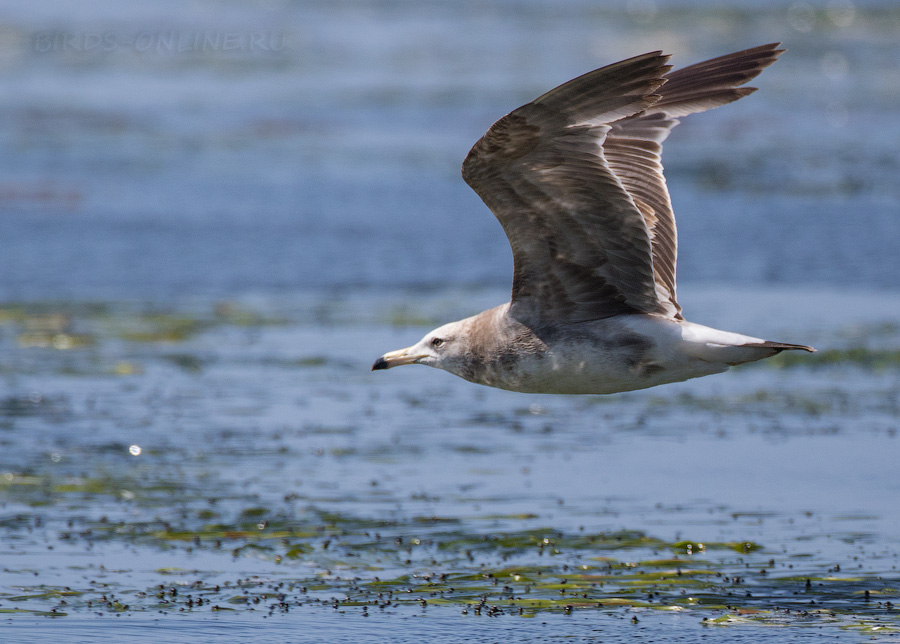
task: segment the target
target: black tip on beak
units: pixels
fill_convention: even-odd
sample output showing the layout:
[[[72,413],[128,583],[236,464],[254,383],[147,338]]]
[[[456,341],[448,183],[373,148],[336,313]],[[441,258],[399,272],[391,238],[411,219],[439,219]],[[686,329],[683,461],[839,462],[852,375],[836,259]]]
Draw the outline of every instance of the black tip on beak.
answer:
[[[388,363],[383,357],[379,357],[372,365],[372,371],[379,370],[383,370],[388,368]]]

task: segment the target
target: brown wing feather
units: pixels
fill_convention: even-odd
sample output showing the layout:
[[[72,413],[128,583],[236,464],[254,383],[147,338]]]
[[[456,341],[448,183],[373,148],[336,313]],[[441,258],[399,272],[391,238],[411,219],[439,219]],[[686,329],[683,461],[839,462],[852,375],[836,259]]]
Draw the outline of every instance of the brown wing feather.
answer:
[[[662,142],[679,122],[676,118],[727,104],[753,92],[756,88],[736,87],[749,81],[774,62],[783,51],[774,43],[730,54],[670,72],[665,77],[667,82],[658,91],[661,98],[643,113],[620,120],[613,124],[604,144],[604,154],[610,167],[644,214],[652,245],[653,264],[659,298],[670,302],[679,318],[681,310],[676,299],[677,230],[661,162]]]
[[[715,58],[670,72],[666,77],[665,92],[652,111],[664,112],[669,118],[676,118],[727,104],[755,91],[755,88],[740,88],[739,86],[753,79],[774,62],[785,50],[779,49],[780,43],[772,43]]]
[[[668,118],[663,114],[651,114],[623,120],[614,124],[604,144],[604,154],[610,169],[614,172],[640,209],[648,229],[651,245],[657,298],[671,304],[673,317],[680,318],[681,308],[676,302],[675,273],[677,249],[677,232],[673,213],[660,159],[663,142],[678,121]]]
[[[635,311],[681,318],[675,290],[677,232],[660,159],[662,143],[681,116],[723,105],[755,90],[736,87],[756,76],[782,53],[774,43],[721,57],[668,73],[667,57],[656,51],[590,72],[554,89],[497,121],[470,151],[462,167],[463,177],[495,214],[507,234],[514,255],[512,313],[530,323],[587,321]]]
[[[649,234],[642,214],[615,174],[607,166],[601,147],[611,122],[645,110],[659,98],[652,92],[662,84],[666,58],[656,51],[591,72],[553,90],[497,121],[471,150],[463,165],[463,177],[496,215],[510,240],[514,259],[512,311],[519,318],[537,324],[553,321],[585,321],[631,312],[672,314],[656,295]]]

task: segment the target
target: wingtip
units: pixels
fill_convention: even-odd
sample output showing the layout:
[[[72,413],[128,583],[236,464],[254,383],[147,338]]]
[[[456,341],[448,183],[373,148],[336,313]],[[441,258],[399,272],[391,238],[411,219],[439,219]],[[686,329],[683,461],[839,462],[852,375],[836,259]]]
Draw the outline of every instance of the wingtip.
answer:
[[[781,42],[773,42],[770,43],[751,48],[737,53],[748,53],[757,51],[760,52],[768,51],[776,55],[779,55],[787,50],[787,48],[783,48]]]
[[[776,43],[772,43],[765,47],[768,47],[773,59],[773,61],[779,58],[783,54],[789,50],[785,47],[781,47],[781,43],[780,42]]]

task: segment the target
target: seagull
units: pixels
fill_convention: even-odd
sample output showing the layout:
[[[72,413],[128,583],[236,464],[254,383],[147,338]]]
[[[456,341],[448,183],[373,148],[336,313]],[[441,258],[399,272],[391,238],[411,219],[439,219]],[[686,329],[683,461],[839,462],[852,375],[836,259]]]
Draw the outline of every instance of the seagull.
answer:
[[[676,300],[676,225],[661,162],[662,143],[683,116],[728,104],[756,90],[742,85],[755,77],[783,52],[777,42],[722,56],[674,71],[660,50],[599,68],[563,84],[497,120],[469,152],[462,166],[462,176],[499,220],[511,245],[514,263],[511,301],[476,315],[438,327],[412,346],[387,353],[375,360],[372,371],[416,363],[442,369],[475,383],[517,392],[559,394],[606,394],[640,389],[726,371],[731,366],[771,357],[785,350],[815,351],[809,346],[770,341],[687,322]]]

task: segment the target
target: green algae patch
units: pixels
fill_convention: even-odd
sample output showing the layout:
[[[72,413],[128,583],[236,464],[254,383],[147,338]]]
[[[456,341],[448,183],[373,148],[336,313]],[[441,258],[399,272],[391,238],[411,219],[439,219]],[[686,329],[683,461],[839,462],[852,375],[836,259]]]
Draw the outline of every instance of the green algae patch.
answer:
[[[799,352],[784,352],[764,362],[771,367],[781,369],[799,367],[814,368],[824,368],[850,365],[867,370],[880,371],[900,369],[900,349],[872,349],[865,347],[853,347],[849,348],[820,350],[813,354],[798,355]]]
[[[292,560],[301,558],[315,551],[315,548],[307,544],[294,544],[285,551],[282,556]]]
[[[11,596],[5,596],[4,599],[8,601],[25,601],[39,599],[45,600],[48,599],[55,599],[65,597],[71,597],[83,595],[83,592],[69,589],[49,589],[39,593],[35,593]]]
[[[16,608],[8,608],[0,607],[0,614],[9,615],[26,615],[34,617],[46,617],[50,618],[63,617],[67,617],[68,613],[63,611],[53,610],[46,611],[40,610],[32,610]]]
[[[669,558],[671,559],[654,559],[644,560],[634,566],[639,566],[642,568],[660,568],[679,569],[684,568],[687,566],[695,566],[698,564],[692,559]]]
[[[732,626],[746,624],[761,623],[761,620],[752,617],[747,614],[737,614],[727,613],[729,614],[722,615],[712,618],[704,618],[702,624],[706,626]]]
[[[268,514],[271,514],[271,510],[267,508],[263,507],[250,507],[252,508],[247,508],[241,511],[240,516],[241,519],[254,518],[252,519],[260,518]]]
[[[675,551],[690,555],[708,550],[729,549],[739,553],[745,554],[759,550],[763,547],[758,544],[749,541],[739,542],[703,542],[681,541],[676,543],[671,544],[671,548]]]
[[[25,332],[20,334],[17,339],[20,347],[25,348],[35,348],[65,350],[80,349],[90,347],[95,344],[95,338],[87,334],[79,334],[60,332]]]
[[[468,520],[490,521],[507,520],[512,520],[523,521],[527,520],[538,519],[539,515],[532,513],[515,513],[511,514],[495,514],[472,517]]]
[[[86,478],[82,479],[71,479],[61,482],[52,484],[50,488],[54,493],[65,494],[107,495],[120,496],[125,488],[122,481],[110,478]]]
[[[210,328],[210,322],[180,314],[156,313],[148,313],[131,320],[125,327],[119,330],[118,335],[121,339],[131,342],[142,343],[178,343],[186,341],[196,334]]]
[[[213,319],[216,323],[242,327],[280,326],[287,324],[288,320],[282,317],[267,315],[241,304],[230,301],[223,301],[215,304],[213,308]]]
[[[113,306],[102,303],[63,302],[59,303],[27,303],[0,307],[0,325],[11,327],[18,330],[17,341],[20,348],[84,349],[115,339],[136,343],[183,343],[210,329],[227,326],[251,328],[286,324],[287,320],[261,313],[235,303],[228,302],[214,304],[211,309],[188,311],[152,310],[138,310],[126,305]]]
[[[423,326],[434,326],[440,322],[436,317],[430,317],[422,314],[420,310],[405,306],[396,306],[387,314],[387,321],[392,325],[396,327]]]
[[[877,622],[870,620],[861,620],[854,623],[842,625],[841,629],[855,631],[866,634],[873,635],[891,635],[900,632],[900,627],[896,624]]]
[[[156,568],[156,572],[162,575],[179,576],[185,576],[195,574],[199,571],[175,567]]]

